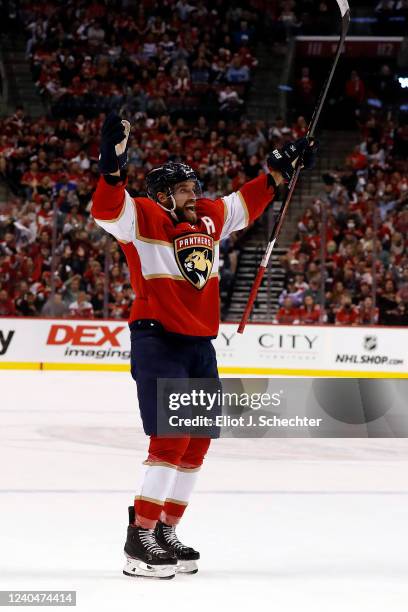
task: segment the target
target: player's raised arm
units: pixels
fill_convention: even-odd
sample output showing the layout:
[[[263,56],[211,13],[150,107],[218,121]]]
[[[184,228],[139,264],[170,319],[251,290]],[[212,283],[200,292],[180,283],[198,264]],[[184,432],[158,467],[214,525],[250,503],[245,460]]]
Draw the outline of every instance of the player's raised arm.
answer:
[[[243,185],[240,190],[222,198],[225,208],[225,220],[222,232],[222,237],[228,236],[231,232],[243,229],[259,217],[273,199],[277,188],[282,182],[289,182],[298,158],[303,154],[303,167],[308,168],[313,167],[316,148],[314,142],[309,142],[305,137],[286,144],[280,149],[275,149],[267,158],[269,173],[261,175]]]
[[[135,208],[133,200],[126,191],[126,174],[128,139],[130,131],[130,123],[112,112],[106,119],[102,128],[99,167],[101,174],[97,187],[92,199],[92,206],[91,211],[97,224],[121,241],[128,242],[132,240],[135,220]]]

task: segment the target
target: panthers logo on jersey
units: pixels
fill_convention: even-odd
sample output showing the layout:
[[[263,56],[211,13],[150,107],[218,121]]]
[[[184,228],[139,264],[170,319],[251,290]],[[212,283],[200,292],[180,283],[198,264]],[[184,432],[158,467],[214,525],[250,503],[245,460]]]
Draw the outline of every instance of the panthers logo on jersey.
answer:
[[[202,289],[206,284],[210,276],[212,270],[214,259],[214,239],[208,235],[198,233],[196,234],[190,234],[179,237],[174,240],[174,250],[177,263],[180,270],[184,277],[197,289]]]

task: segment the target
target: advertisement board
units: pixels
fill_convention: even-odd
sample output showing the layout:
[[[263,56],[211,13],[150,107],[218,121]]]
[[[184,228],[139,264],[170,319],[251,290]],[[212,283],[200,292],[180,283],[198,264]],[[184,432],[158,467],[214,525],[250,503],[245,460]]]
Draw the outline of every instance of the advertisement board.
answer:
[[[221,374],[248,375],[330,376],[408,377],[408,328],[308,326],[282,326],[267,324],[249,324],[243,335],[237,334],[237,324],[222,324],[218,337],[214,342],[217,353],[219,367]],[[130,338],[127,322],[122,321],[90,320],[66,320],[2,318],[0,322],[0,368],[115,370],[129,370]]]

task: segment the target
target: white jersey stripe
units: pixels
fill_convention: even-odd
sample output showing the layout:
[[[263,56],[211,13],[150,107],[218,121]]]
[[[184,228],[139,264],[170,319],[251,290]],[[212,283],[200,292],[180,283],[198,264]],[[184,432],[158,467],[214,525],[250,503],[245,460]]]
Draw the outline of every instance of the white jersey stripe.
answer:
[[[165,277],[172,278],[176,280],[185,280],[179,268],[176,260],[172,243],[159,240],[149,239],[140,235],[138,230],[137,223],[136,206],[132,198],[125,189],[125,198],[123,207],[118,217],[113,220],[105,220],[95,219],[97,224],[111,234],[118,240],[123,243],[134,243],[140,258],[143,277],[147,279],[152,278]],[[219,267],[219,243],[215,241],[214,248],[214,262],[211,276],[217,275]],[[239,197],[235,194],[231,195],[235,197],[239,200]],[[242,204],[239,209],[243,211]]]
[[[112,220],[105,220],[95,219],[96,223],[102,228],[112,235],[118,240],[126,243],[133,242],[135,223],[135,218],[136,214],[135,209],[135,205],[133,199],[125,189],[125,195],[123,207],[118,217]]]
[[[141,263],[142,273],[143,276],[162,274],[170,275],[173,277],[178,277],[183,278],[176,261],[173,248],[172,246],[166,246],[162,244],[147,242],[134,238],[134,243],[139,255]]]
[[[238,191],[222,198],[226,207],[227,214],[221,235],[221,239],[226,237],[234,231],[237,231],[247,226],[249,221],[249,216],[247,206],[241,192]]]
[[[147,279],[152,276],[156,278],[160,276],[170,277],[176,280],[185,280],[177,264],[173,247],[164,245],[156,242],[146,242],[142,240],[134,239],[133,241],[138,252],[140,258],[142,270],[142,275]],[[219,264],[219,242],[214,244],[214,261],[212,269],[212,276],[218,274]]]

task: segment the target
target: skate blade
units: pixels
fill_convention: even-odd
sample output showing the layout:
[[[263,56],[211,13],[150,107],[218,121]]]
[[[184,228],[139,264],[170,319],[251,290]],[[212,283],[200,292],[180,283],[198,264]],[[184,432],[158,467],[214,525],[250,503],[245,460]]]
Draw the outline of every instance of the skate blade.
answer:
[[[185,561],[179,560],[177,563],[176,569],[176,573],[185,574],[194,574],[198,572],[198,566],[196,561],[195,560]]]
[[[122,573],[127,576],[134,577],[152,578],[161,579],[171,579],[175,577],[175,573],[176,565],[150,565],[136,559],[127,558],[125,566]]]

